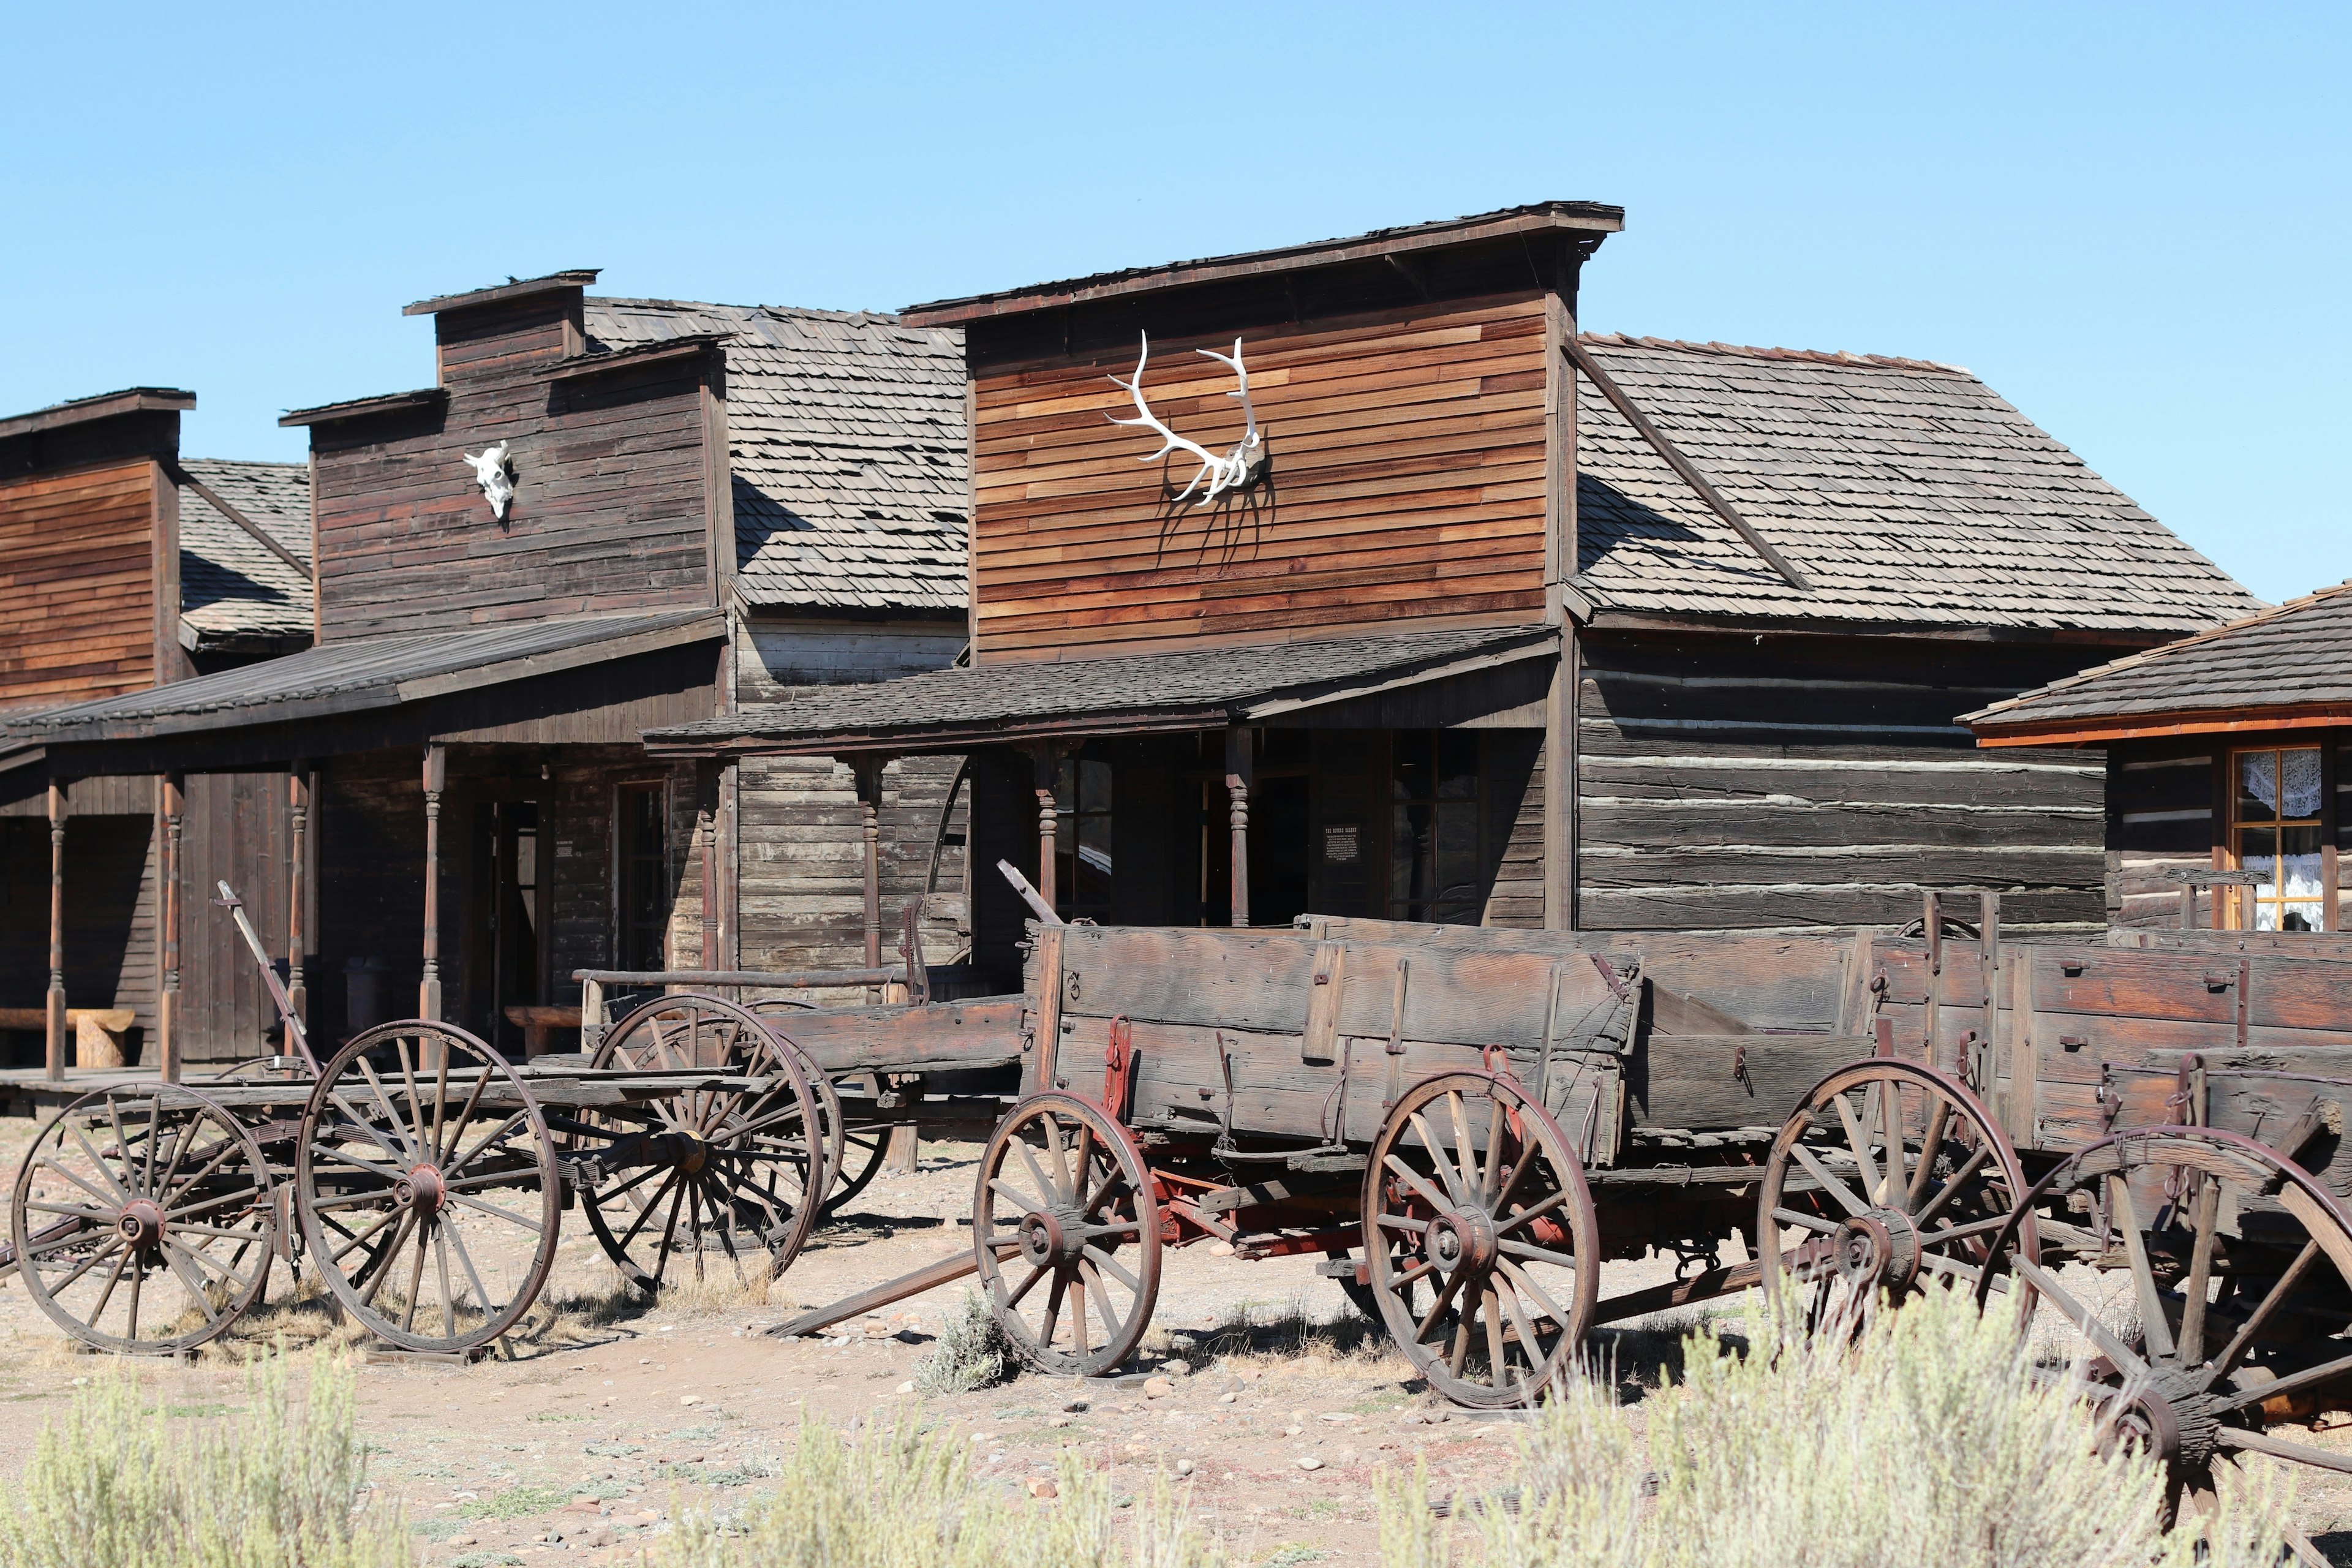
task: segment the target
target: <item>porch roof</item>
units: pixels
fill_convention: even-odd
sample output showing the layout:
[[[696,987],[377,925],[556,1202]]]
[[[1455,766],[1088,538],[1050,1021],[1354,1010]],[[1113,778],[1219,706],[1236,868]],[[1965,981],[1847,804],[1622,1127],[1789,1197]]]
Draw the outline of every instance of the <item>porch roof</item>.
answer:
[[[868,685],[808,689],[786,700],[749,707],[732,715],[645,732],[646,749],[656,756],[691,756],[720,753],[822,754],[846,751],[946,749],[1027,738],[1213,729],[1556,653],[1559,632],[1547,624],[1463,628],[1071,660],[1004,663],[927,672]]]
[[[2222,626],[2084,671],[2076,676],[1960,716],[1983,746],[2097,743],[2142,737],[2278,729],[2352,727],[2352,581],[2287,602]]]
[[[331,642],[299,653],[147,690],[22,716],[8,722],[0,736],[19,744],[127,741],[317,718],[383,708],[725,636],[725,616],[712,608],[574,617]]]

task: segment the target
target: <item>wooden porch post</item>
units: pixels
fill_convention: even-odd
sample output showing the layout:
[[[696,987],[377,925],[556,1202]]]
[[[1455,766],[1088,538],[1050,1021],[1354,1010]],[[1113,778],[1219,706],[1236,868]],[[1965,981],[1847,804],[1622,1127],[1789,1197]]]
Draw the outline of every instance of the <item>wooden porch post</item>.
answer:
[[[1040,742],[1029,747],[1034,765],[1034,790],[1038,811],[1039,859],[1035,888],[1041,900],[1050,908],[1058,908],[1056,878],[1057,821],[1055,790],[1062,749],[1049,742]]]
[[[181,909],[181,875],[184,826],[184,798],[183,776],[175,773],[163,775],[161,785],[163,834],[159,869],[159,921],[163,958],[163,978],[158,1007],[160,1071],[164,1081],[179,1082],[182,1073],[183,1046],[178,1023],[182,973]]]
[[[438,918],[439,832],[442,797],[446,785],[446,745],[431,742],[425,747],[423,774],[425,811],[425,879],[422,958],[423,964],[418,1016],[438,1022],[442,1010]]]
[[[308,936],[305,914],[307,885],[306,846],[310,792],[304,762],[293,762],[289,776],[289,835],[288,934],[288,993],[290,1008],[297,1018],[308,1026],[305,956]]]
[[[1231,925],[1238,929],[1250,925],[1248,813],[1250,794],[1254,782],[1254,730],[1238,726],[1225,731],[1225,782],[1229,796],[1229,818],[1232,839],[1231,857]]]
[[[698,764],[696,771],[697,801],[696,833],[700,850],[701,910],[699,967],[708,970],[731,967],[721,960],[719,949],[720,911],[722,907],[718,880],[718,767],[708,762]]]
[[[881,962],[881,932],[878,866],[879,846],[878,814],[882,773],[887,759],[862,754],[851,759],[858,804],[862,853],[864,956],[866,968],[879,968]]]
[[[48,966],[45,1024],[46,1075],[50,1081],[61,1081],[65,1077],[68,1012],[64,973],[64,858],[68,805],[66,782],[52,778],[47,784],[47,803],[51,852]]]

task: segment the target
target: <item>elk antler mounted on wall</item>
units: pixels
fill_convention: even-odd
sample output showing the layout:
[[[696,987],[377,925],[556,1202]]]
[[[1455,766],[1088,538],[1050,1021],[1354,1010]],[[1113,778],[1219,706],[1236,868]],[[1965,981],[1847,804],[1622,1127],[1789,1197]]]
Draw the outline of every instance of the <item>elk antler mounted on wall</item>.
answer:
[[[1201,466],[1192,480],[1174,499],[1181,503],[1206,480],[1209,486],[1199,505],[1207,507],[1223,491],[1252,487],[1265,475],[1268,455],[1264,437],[1257,427],[1249,396],[1247,372],[1242,357],[1242,340],[1237,338],[1231,357],[1203,349],[1193,352],[1229,366],[1235,374],[1239,388],[1226,395],[1243,402],[1246,430],[1230,453],[1222,456],[1176,434],[1151,413],[1140,385],[1149,353],[1148,334],[1144,334],[1135,376],[1128,380],[1108,376],[1113,384],[1130,394],[1140,416],[1128,420],[1107,415],[1112,424],[1151,429],[1163,439],[1161,447],[1139,460],[1152,463],[1179,449],[1196,458]]]

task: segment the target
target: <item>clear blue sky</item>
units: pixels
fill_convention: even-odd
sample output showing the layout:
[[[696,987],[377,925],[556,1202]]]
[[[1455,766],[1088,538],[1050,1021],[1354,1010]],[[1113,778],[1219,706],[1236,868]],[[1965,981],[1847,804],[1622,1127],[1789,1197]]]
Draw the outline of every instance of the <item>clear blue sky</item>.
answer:
[[[429,384],[430,324],[397,314],[406,300],[567,266],[604,267],[603,292],[865,309],[1567,196],[1622,203],[1629,221],[1585,272],[1584,324],[1607,331],[1922,356],[1966,364],[2259,594],[2274,599],[2352,575],[2346,489],[2347,180],[2352,180],[2352,7],[1244,5],[993,8],[869,4],[788,5],[9,6],[0,100],[0,413],[139,383],[196,389],[184,449],[200,456],[299,458],[303,435],[274,426],[281,409]]]

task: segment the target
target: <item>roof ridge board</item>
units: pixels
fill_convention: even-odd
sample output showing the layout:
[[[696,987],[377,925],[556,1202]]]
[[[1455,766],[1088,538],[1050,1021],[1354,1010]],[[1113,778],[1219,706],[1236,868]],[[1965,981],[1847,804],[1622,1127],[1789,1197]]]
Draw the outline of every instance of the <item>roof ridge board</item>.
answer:
[[[1777,346],[1745,345],[1716,341],[1703,342],[1614,332],[1579,331],[1579,341],[1601,346],[1684,352],[1718,356],[1823,363],[1839,367],[1923,370],[1981,381],[1965,366],[1909,357],[1842,351],[1797,349]]]
[[[844,310],[826,308],[758,303],[748,304],[650,298],[589,295],[584,301],[588,305],[674,312],[698,311],[720,311],[773,315],[782,319],[804,318],[853,324],[903,325],[897,313],[869,310]],[[941,329],[908,327],[912,331],[935,331]]]

